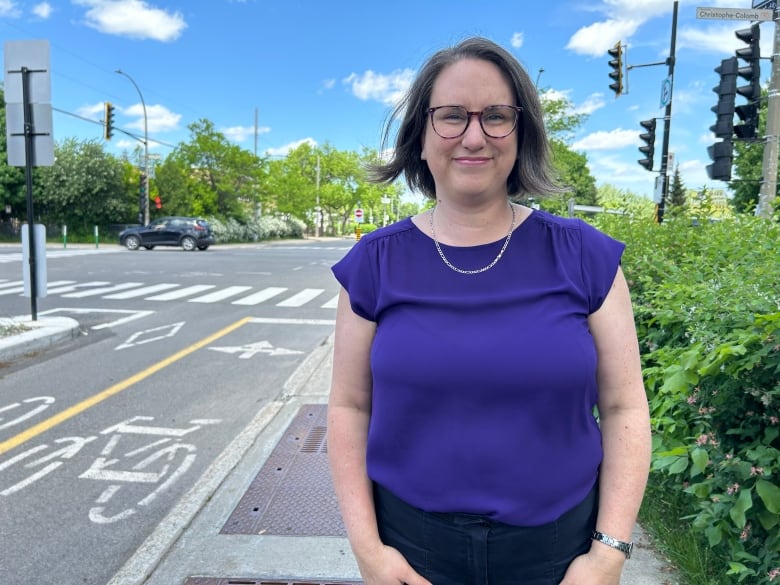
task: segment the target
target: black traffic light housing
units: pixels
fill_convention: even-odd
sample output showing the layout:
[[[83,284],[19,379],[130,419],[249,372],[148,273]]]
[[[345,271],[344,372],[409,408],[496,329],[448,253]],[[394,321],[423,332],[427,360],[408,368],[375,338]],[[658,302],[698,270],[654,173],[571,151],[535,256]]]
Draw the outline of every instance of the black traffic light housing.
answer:
[[[720,66],[713,70],[719,74],[719,84],[712,89],[717,94],[718,98],[717,104],[710,109],[716,114],[716,123],[709,128],[718,138],[731,138],[733,134],[733,119],[735,111],[735,102],[738,67],[738,62],[736,56],[722,60]]]
[[[727,138],[708,147],[708,154],[713,162],[705,168],[710,180],[731,181],[731,171],[733,159],[733,146],[731,138]]]
[[[740,41],[746,42],[747,46],[737,49],[735,58],[745,61],[745,66],[738,66],[737,75],[746,81],[746,85],[736,87],[736,93],[747,99],[747,104],[735,107],[735,112],[742,123],[734,126],[734,134],[737,139],[748,140],[755,139],[758,125],[758,106],[761,97],[760,76],[760,25],[756,23],[749,28],[739,30],[734,33]]]
[[[647,131],[640,134],[640,138],[645,144],[639,147],[639,151],[644,155],[643,159],[638,160],[639,165],[651,172],[653,168],[654,151],[656,128],[656,119],[654,118],[648,120],[640,121],[640,125]]]
[[[104,136],[105,140],[111,140],[113,135],[114,125],[114,106],[109,102],[104,102]]]
[[[620,40],[614,45],[615,46],[607,51],[611,58],[611,59],[608,63],[612,70],[609,74],[609,77],[614,81],[608,87],[614,92],[616,97],[618,97],[623,94],[623,52],[621,42]]]

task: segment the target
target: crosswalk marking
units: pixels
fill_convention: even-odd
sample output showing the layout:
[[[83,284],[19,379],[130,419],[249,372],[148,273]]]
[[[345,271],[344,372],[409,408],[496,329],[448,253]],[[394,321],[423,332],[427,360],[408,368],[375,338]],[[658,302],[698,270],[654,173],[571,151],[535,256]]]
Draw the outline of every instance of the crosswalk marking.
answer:
[[[2,284],[0,284],[0,289],[3,289],[12,287],[16,287],[22,285],[23,285],[23,281],[19,280],[21,281],[16,281],[6,282]]]
[[[24,292],[24,286],[18,286],[15,288],[11,288],[5,289],[0,291],[0,295],[20,294]],[[69,281],[65,280],[63,281],[55,281],[48,284],[47,288],[53,286],[55,287],[75,283],[75,281]]]
[[[83,287],[104,286],[110,284],[109,282],[99,281],[94,281],[92,282],[80,283],[58,287],[59,288],[48,288],[48,294],[55,294],[72,293],[78,289]]]
[[[83,298],[91,296],[96,296],[136,287],[144,285],[143,283],[131,282],[127,282],[111,286],[101,287],[93,289],[64,294],[61,296],[68,298]]]
[[[336,309],[337,307],[339,296],[337,293],[334,297],[333,297],[327,302],[322,305],[321,304],[321,308],[328,309]]]
[[[300,307],[324,292],[324,289],[308,289],[308,288],[277,304],[280,307]]]
[[[161,284],[153,285],[118,293],[105,296],[104,298],[111,299],[123,300],[140,297],[152,293],[178,287],[179,284],[163,283]]]
[[[263,302],[288,290],[287,288],[279,287],[268,287],[258,292],[232,302],[232,304],[241,305],[255,305]]]
[[[125,300],[141,298],[145,301],[172,301],[180,299],[203,304],[224,301],[234,305],[245,306],[254,306],[271,302],[277,307],[286,308],[299,308],[314,301],[322,309],[336,309],[338,301],[338,294],[323,302],[316,300],[327,291],[320,288],[305,288],[295,292],[286,287],[273,286],[252,290],[253,286],[241,285],[219,287],[217,284],[199,284],[183,286],[179,284],[163,283],[150,285],[140,282],[123,282],[114,284],[103,281],[94,281],[80,282],[68,280],[48,282],[46,294],[57,295],[69,299],[79,299],[95,297],[112,300]],[[20,294],[24,292],[24,281],[12,281],[0,278],[0,296],[7,295]]]
[[[174,300],[197,294],[216,287],[216,285],[193,285],[191,286],[165,293],[148,297],[144,300],[163,301]]]
[[[253,287],[247,286],[230,286],[212,293],[191,299],[187,302],[210,303],[222,300],[234,296],[251,289]]]

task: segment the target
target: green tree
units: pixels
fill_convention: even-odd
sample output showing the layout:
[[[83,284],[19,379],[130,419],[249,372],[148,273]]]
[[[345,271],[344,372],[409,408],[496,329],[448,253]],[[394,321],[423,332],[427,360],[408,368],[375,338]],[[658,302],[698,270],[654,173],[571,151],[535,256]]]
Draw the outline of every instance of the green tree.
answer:
[[[160,171],[157,185],[161,197],[169,201],[170,209],[190,215],[207,216],[245,220],[252,215],[260,200],[258,188],[263,175],[261,161],[252,153],[229,142],[224,135],[216,130],[212,122],[202,119],[189,125],[190,141],[176,147]]]
[[[72,234],[86,235],[91,233],[95,225],[102,226],[125,221],[133,216],[132,196],[128,192],[126,164],[106,152],[101,141],[94,140],[79,142],[71,138],[54,147],[55,164],[49,167],[39,167],[35,169],[35,180],[33,185],[36,214],[41,222],[50,225],[67,225]]]
[[[669,207],[668,211],[674,214],[680,213],[685,209],[686,203],[686,189],[681,176],[678,164],[676,166],[666,203]]]
[[[25,174],[23,168],[8,166],[7,150],[6,113],[4,91],[0,88],[0,217],[26,217],[26,205]],[[5,213],[6,208],[10,208],[10,214]]]
[[[589,169],[586,155],[572,150],[569,146],[575,132],[587,119],[587,114],[576,112],[571,102],[565,95],[554,93],[550,90],[544,90],[540,95],[544,116],[545,126],[551,141],[552,159],[562,184],[572,190],[562,197],[567,200],[573,197],[576,203],[586,205],[595,205],[597,197],[596,182]]]
[[[573,151],[565,144],[558,140],[551,140],[553,159],[553,164],[559,175],[560,180],[563,185],[571,189],[565,196],[566,200],[573,197],[576,203],[586,205],[595,205],[597,201],[596,179],[591,175],[587,162],[587,158],[584,154]]]

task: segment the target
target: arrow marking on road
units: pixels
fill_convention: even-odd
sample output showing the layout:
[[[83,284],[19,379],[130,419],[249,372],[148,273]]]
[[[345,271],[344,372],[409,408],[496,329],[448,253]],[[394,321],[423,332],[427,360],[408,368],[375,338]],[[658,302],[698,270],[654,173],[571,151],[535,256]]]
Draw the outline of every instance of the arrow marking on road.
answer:
[[[238,354],[239,359],[248,359],[259,353],[267,354],[271,356],[288,355],[293,355],[305,353],[303,351],[280,348],[276,348],[266,340],[256,342],[239,346],[209,347],[210,350],[231,354]]]

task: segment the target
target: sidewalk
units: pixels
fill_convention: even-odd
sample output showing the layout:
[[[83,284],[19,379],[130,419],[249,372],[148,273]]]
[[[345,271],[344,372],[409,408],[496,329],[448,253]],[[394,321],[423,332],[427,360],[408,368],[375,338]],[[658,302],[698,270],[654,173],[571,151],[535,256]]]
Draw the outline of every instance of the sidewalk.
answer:
[[[325,439],[325,413],[332,361],[332,336],[309,355],[283,386],[277,398],[264,406],[172,510],[107,585],[333,585],[341,583],[361,583],[360,576],[346,540],[328,475]],[[635,544],[633,557],[626,562],[622,585],[677,585],[672,568],[655,552],[643,530],[637,525],[633,537]],[[42,348],[76,334],[79,326],[71,319],[43,319],[22,346],[21,337],[0,339],[0,362],[24,348]]]

